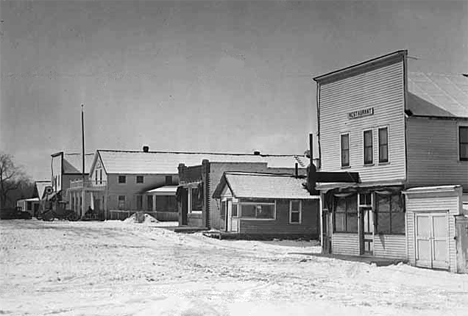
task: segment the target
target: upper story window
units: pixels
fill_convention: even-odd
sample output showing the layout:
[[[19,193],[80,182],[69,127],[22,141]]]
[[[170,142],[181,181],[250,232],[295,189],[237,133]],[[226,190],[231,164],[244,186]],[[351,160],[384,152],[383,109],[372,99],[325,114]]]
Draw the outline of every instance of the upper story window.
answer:
[[[99,183],[98,182],[98,172],[99,171],[95,170],[95,184]]]
[[[136,176],[136,183],[144,183],[144,176],[143,176],[139,175],[141,176]]]
[[[119,176],[118,179],[118,183],[122,184],[126,183],[126,176]]]
[[[364,131],[364,164],[373,164],[373,139],[372,130],[366,130],[368,131]]]
[[[468,126],[460,126],[459,129],[459,159],[462,161],[468,161]]]
[[[349,158],[349,134],[342,134],[341,137],[341,166],[343,167],[347,167],[350,165]]]
[[[102,169],[99,170],[100,174],[100,180],[99,181],[101,185],[102,183]]]
[[[384,128],[379,128],[378,132],[379,136],[379,163],[384,163],[389,161],[388,156],[388,128],[386,127]]]
[[[166,176],[165,179],[165,184],[167,185],[171,185],[172,183],[172,176],[168,175],[170,176]]]

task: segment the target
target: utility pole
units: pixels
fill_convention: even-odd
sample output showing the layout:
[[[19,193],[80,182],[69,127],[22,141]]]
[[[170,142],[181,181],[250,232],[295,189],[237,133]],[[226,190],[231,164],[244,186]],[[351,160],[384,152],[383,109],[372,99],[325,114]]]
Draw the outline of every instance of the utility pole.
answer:
[[[82,103],[81,108],[81,114],[82,144],[82,195],[81,200],[82,198],[81,209],[81,215],[85,215],[85,144],[84,123],[84,106]]]

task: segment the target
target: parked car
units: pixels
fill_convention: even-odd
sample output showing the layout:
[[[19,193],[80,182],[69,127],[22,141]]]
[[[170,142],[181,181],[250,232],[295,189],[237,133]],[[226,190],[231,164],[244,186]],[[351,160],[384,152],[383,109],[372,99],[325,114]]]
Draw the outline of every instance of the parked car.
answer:
[[[24,210],[23,212],[21,207],[16,207],[12,208],[7,208],[0,210],[0,219],[31,219],[32,217],[30,213],[25,211]]]

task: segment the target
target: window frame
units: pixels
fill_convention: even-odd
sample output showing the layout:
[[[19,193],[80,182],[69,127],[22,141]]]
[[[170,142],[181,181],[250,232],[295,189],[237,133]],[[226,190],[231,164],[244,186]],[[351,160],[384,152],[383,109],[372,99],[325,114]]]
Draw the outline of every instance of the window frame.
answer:
[[[136,184],[144,184],[144,176],[142,175],[136,175]],[[141,182],[138,180],[141,179]]]
[[[124,175],[118,175],[118,184],[126,184],[126,178],[128,178]],[[121,182],[121,179],[123,179],[123,182]]]
[[[298,225],[298,224],[302,224],[302,200],[290,200],[289,203],[289,224]],[[292,219],[292,214],[294,213],[298,213],[299,215],[299,221],[297,222],[293,222]],[[298,202],[299,204],[299,209],[298,211],[294,211],[292,206],[294,202]]]
[[[372,129],[368,129],[363,131],[363,162],[365,166],[370,166],[374,165],[374,145],[373,141],[374,141],[373,131]],[[366,133],[370,133],[370,150],[371,155],[370,158],[371,159],[370,161],[366,161],[366,150],[367,148],[368,150],[369,146],[366,146]]]
[[[238,217],[243,220],[248,220],[269,221],[275,221],[276,219],[276,200],[272,201],[274,202],[260,201],[241,201],[238,205]],[[256,212],[255,217],[244,217],[243,212],[243,208],[244,206],[248,206],[255,205],[255,206],[260,205],[266,205],[273,206],[273,218],[259,218],[258,219],[257,214]]]
[[[458,161],[462,162],[467,161],[468,161],[468,156],[466,157],[462,157],[462,149],[461,151],[462,145],[467,145],[468,147],[468,142],[466,143],[462,143],[461,138],[461,130],[466,128],[468,133],[468,125],[460,124],[457,127],[458,153]]]
[[[379,127],[377,132],[378,138],[378,150],[379,148],[378,158],[379,164],[385,164],[390,162],[389,155],[389,127],[387,126],[381,126],[383,127]],[[380,132],[384,130],[386,130],[386,144],[381,144]],[[386,150],[386,160],[384,160],[380,157],[382,157],[382,146],[385,146]]]
[[[340,133],[340,163],[342,168],[349,168],[350,166],[350,132]],[[349,148],[345,149],[343,147],[343,137],[346,136],[347,136],[347,147]],[[343,154],[346,150],[347,152],[347,164],[344,164],[343,160],[344,156]]]

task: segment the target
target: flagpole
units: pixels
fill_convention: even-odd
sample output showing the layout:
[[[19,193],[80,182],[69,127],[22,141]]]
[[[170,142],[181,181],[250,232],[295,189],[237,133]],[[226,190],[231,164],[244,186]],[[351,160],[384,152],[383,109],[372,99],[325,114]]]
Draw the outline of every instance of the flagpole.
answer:
[[[82,143],[82,196],[81,215],[82,217],[85,213],[84,208],[85,210],[85,193],[84,195],[85,189],[85,145],[84,124],[84,106],[82,103],[81,108],[81,115]]]

